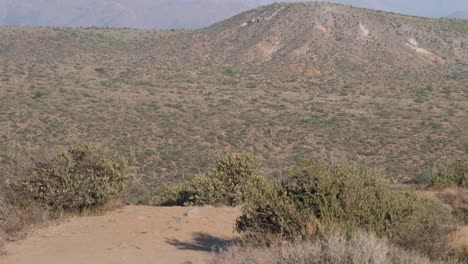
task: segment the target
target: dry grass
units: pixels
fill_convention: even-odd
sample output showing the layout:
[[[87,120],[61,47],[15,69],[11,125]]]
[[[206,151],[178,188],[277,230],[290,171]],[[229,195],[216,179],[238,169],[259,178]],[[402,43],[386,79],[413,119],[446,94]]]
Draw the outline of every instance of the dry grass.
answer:
[[[343,264],[428,264],[432,263],[429,259],[391,246],[386,240],[378,238],[370,233],[359,232],[349,240],[339,235],[333,235],[328,237],[322,241],[306,242],[299,244],[286,243],[273,246],[269,248],[244,248],[235,246],[213,256],[210,262],[212,264],[318,264],[326,263]]]
[[[0,249],[2,244],[9,240],[14,240],[23,238],[26,234],[29,227],[46,222],[48,220],[52,219],[53,217],[48,210],[44,208],[31,203],[26,206],[18,207],[14,206],[4,197],[0,194]],[[7,195],[12,195],[11,193],[7,192]]]

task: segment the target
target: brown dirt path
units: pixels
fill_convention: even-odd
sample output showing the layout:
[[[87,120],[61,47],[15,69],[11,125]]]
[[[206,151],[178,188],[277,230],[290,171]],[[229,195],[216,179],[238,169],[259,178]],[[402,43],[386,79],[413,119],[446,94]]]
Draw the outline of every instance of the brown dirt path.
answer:
[[[0,264],[87,264],[91,263],[110,264],[130,263],[134,264],[147,263],[155,264],[160,263],[204,263],[214,247],[222,246],[230,243],[237,236],[233,231],[234,221],[239,214],[240,210],[235,208],[217,208],[207,207],[199,208],[165,207],[128,206],[105,215],[69,219],[61,223],[33,231],[25,240],[6,245],[7,255],[0,257]]]

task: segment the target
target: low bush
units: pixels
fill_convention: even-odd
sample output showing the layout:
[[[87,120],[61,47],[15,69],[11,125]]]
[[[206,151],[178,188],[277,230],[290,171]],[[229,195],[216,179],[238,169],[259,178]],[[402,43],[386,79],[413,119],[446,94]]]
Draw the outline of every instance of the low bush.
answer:
[[[294,201],[278,188],[280,187],[273,185],[271,189],[255,200],[250,201],[244,205],[243,214],[236,220],[236,227],[237,231],[243,234],[242,241],[244,243],[255,245],[268,245],[279,238],[285,238],[291,241],[299,241],[308,239],[317,234],[319,227],[318,223],[312,211],[301,210]]]
[[[275,236],[288,241],[298,241],[311,235],[318,230],[320,234],[338,230],[349,233],[357,229],[371,230],[381,237],[387,237],[394,243],[404,248],[415,250],[434,256],[443,254],[447,249],[448,236],[453,229],[450,211],[437,203],[414,194],[405,192],[397,193],[389,189],[388,185],[380,174],[375,171],[359,166],[347,164],[326,164],[315,161],[307,161],[291,171],[289,177],[282,181],[273,197],[264,201],[246,204],[243,214],[237,222],[237,230],[243,233],[247,240],[258,237],[256,234],[263,234],[263,237]]]
[[[430,169],[423,172],[416,178],[417,182],[421,184],[426,184],[428,187],[437,189],[449,187],[457,187],[468,188],[468,160],[457,160],[453,161],[444,161],[440,162],[435,165]]]
[[[280,243],[267,247],[254,248],[250,247],[240,247],[236,246],[218,254],[212,256],[210,263],[214,264],[320,264],[330,263],[339,264],[405,264],[409,263],[416,264],[428,264],[432,263],[429,259],[412,252],[403,250],[393,246],[386,240],[378,238],[374,235],[363,232],[354,233],[348,240],[345,236],[339,235],[331,235],[319,240],[300,243]]]
[[[206,174],[198,176],[191,180],[185,183],[172,185],[162,188],[153,199],[152,204],[156,205],[167,206],[208,205],[224,205],[235,206],[243,203],[248,200],[255,200],[257,196],[261,195],[268,184],[266,179],[262,174],[259,164],[255,156],[249,154],[231,153],[217,161],[213,169]]]
[[[310,211],[324,224],[331,225],[329,224],[340,223],[345,227],[350,228],[371,226],[378,232],[384,231],[385,227],[383,224],[387,218],[389,218],[388,212],[392,202],[386,189],[387,184],[381,175],[364,167],[348,164],[327,164],[317,161],[312,160],[310,161],[305,161],[299,166],[291,171],[289,177],[282,182],[283,191],[296,203],[301,210]]]
[[[107,150],[94,145],[81,143],[62,150],[52,157],[45,160],[36,162],[30,177],[13,182],[10,186],[13,194],[12,198],[17,197],[19,198],[12,202],[24,205],[24,201],[32,201],[37,204],[54,210],[73,211],[91,208],[102,205],[106,203],[120,194],[130,186],[134,177],[125,160],[112,154]]]
[[[449,242],[451,233],[456,230],[455,221],[451,213],[450,209],[445,207],[438,202],[432,200],[412,192],[404,192],[397,194],[393,194],[393,206],[388,214],[392,217],[386,223],[386,232],[378,235],[385,235],[389,237],[392,242],[405,249],[416,250],[434,258],[438,258],[445,255],[450,248]]]
[[[456,219],[461,223],[465,225],[468,225],[468,206],[466,205],[464,205],[464,206],[456,208],[453,209],[453,214]]]

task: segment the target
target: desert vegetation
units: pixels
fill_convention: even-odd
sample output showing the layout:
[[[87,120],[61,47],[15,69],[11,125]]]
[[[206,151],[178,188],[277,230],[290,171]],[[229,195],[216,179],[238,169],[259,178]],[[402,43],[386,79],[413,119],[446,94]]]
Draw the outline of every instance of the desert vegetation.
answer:
[[[0,27],[0,233],[3,238],[17,234],[27,226],[67,214],[83,214],[100,210],[115,199],[133,203],[158,206],[240,206],[243,212],[234,225],[241,237],[237,244],[214,258],[214,263],[262,263],[263,258],[274,263],[306,263],[312,256],[319,263],[362,262],[361,256],[369,257],[368,263],[396,263],[467,262],[467,251],[451,245],[453,232],[468,222],[468,167],[467,162],[468,122],[468,21],[420,18],[324,3],[277,4],[258,8],[201,30],[175,30],[161,31],[121,29]],[[85,143],[73,143],[88,140],[101,143],[105,148]]]
[[[230,153],[219,158],[205,174],[199,174],[184,182],[164,185],[140,202],[157,206],[241,206],[242,212],[235,224],[235,228],[241,235],[240,240],[213,257],[213,263],[282,263],[361,263],[383,263],[435,263],[439,261],[461,263],[467,260],[466,250],[452,246],[451,239],[458,226],[466,224],[466,206],[450,207],[449,197],[434,200],[410,186],[393,188],[382,170],[377,170],[352,162],[336,162],[306,158],[298,159],[296,164],[285,169],[287,173],[278,179],[265,176],[265,168],[255,155],[242,153]],[[123,194],[135,182],[133,173],[124,160],[106,149],[92,144],[81,143],[57,150],[35,162],[29,176],[13,181],[4,188],[6,195],[0,198],[0,230],[4,237],[16,235],[28,226],[68,214],[85,213],[101,208],[112,199],[124,198]],[[455,172],[467,164],[460,161],[456,163],[447,163],[444,168],[456,165]],[[437,178],[448,177],[443,181],[451,181],[453,174],[438,174]],[[432,190],[432,185],[420,185],[423,189]]]
[[[392,246],[384,239],[379,239],[375,235],[362,232],[359,232],[350,238],[340,235],[330,235],[321,240],[311,241],[300,243],[288,243],[276,244],[269,247],[253,248],[232,247],[221,253],[213,257],[210,263],[217,264],[245,264],[249,263],[262,264],[291,264],[308,263],[312,264],[333,263],[341,264],[350,263],[369,263],[392,264],[414,263],[415,264],[427,264],[434,263],[429,259],[412,252],[408,252]]]
[[[158,31],[121,29],[0,27],[0,162],[2,179],[14,178],[22,174],[16,169],[50,146],[92,140],[113,148],[133,164],[151,192],[162,183],[181,181],[187,176],[206,171],[211,161],[225,151],[250,151],[269,164],[268,176],[289,164],[297,156],[330,156],[337,159],[357,159],[370,166],[381,165],[396,181],[410,180],[421,167],[430,166],[443,156],[465,155],[467,107],[466,83],[468,62],[466,21],[460,20],[418,18],[336,5],[305,3],[293,5],[275,5],[256,9],[202,30],[192,31]],[[435,63],[405,46],[411,37],[420,46],[445,59],[444,63]],[[276,12],[273,19],[238,28],[242,23],[259,16],[268,17]],[[363,40],[358,33],[361,22],[371,31],[369,37]],[[325,33],[316,29],[317,24],[326,29]],[[263,56],[272,50],[271,59]],[[342,41],[334,40],[337,33]]]
[[[363,243],[377,243],[369,247],[369,257],[378,263],[407,263],[409,256],[422,263],[429,263],[428,259],[460,262],[466,258],[466,253],[461,253],[452,247],[450,243],[451,235],[463,221],[457,214],[464,214],[460,209],[451,209],[442,203],[407,188],[393,189],[381,171],[371,169],[352,163],[325,162],[312,159],[300,159],[298,164],[289,169],[288,175],[282,179],[272,180],[261,176],[262,172],[252,155],[235,153],[220,159],[207,175],[200,175],[185,183],[164,187],[152,200],[155,205],[243,205],[243,212],[236,222],[236,230],[241,233],[240,248],[230,249],[215,261],[245,261],[252,258],[261,263],[263,254],[269,254],[270,250],[279,253],[270,255],[278,263],[302,263],[312,256],[318,261],[309,263],[323,263],[336,257],[337,263],[346,263],[345,259],[356,261]],[[329,256],[329,243],[335,243],[343,255]],[[388,254],[403,249],[409,252],[404,254]],[[410,254],[416,251],[422,258]],[[242,246],[248,249],[242,254]],[[292,254],[303,252],[299,257]],[[359,243],[353,248],[354,243]]]
[[[11,182],[2,188],[2,195],[0,195],[0,233],[3,238],[19,236],[23,230],[32,225],[41,223],[48,220],[72,214],[86,214],[103,208],[112,201],[123,197],[124,192],[128,190],[135,181],[134,174],[124,159],[97,145],[86,143],[78,143],[65,148],[54,149],[35,160],[32,167],[27,169],[28,174]]]
[[[151,204],[161,206],[178,206],[201,205],[221,205],[236,206],[245,204],[248,201],[254,201],[263,196],[264,188],[269,188],[266,177],[262,173],[258,159],[254,155],[248,154],[232,153],[218,160],[212,170],[205,174],[196,176],[190,181],[174,185],[169,185],[162,188],[156,195],[151,198]]]
[[[420,184],[425,184],[432,188],[439,188],[455,187],[468,188],[468,162],[465,160],[450,160],[438,163],[421,173],[416,179]]]

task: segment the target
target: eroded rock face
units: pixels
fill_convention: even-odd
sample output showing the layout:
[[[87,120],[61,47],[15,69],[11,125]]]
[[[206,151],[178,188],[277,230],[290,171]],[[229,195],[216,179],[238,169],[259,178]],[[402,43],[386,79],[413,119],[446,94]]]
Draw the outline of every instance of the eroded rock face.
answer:
[[[292,64],[294,65],[290,65],[290,70],[294,72],[303,74],[307,76],[321,76],[322,74],[320,70],[314,66],[313,65],[303,64]]]
[[[367,38],[369,36],[370,32],[366,27],[364,24],[360,23],[359,25],[360,33],[361,37]]]
[[[269,21],[279,14],[281,11],[285,9],[285,6],[281,6],[281,7],[277,9],[269,15],[265,13],[259,16],[252,18],[248,21],[243,22],[240,26],[241,28],[249,26],[255,24],[263,22]]]
[[[244,13],[207,29],[206,32],[213,37],[207,40],[206,45],[214,48],[208,54],[221,54],[221,56],[213,56],[215,60],[225,60],[242,64],[273,65],[280,62],[289,72],[289,65],[308,64],[319,68],[324,76],[330,73],[362,73],[364,68],[367,73],[398,74],[409,71],[419,74],[441,63],[455,67],[456,60],[466,61],[468,57],[466,46],[466,38],[452,30],[449,34],[444,33],[442,25],[435,21],[418,18],[407,20],[396,14],[377,12],[327,3],[316,3],[308,2],[293,4],[285,3],[262,7]]]
[[[433,62],[444,63],[445,63],[445,60],[426,49],[419,47],[419,45],[417,41],[413,38],[409,38],[405,46],[408,47],[413,50],[417,53],[423,56],[427,59]]]
[[[293,51],[291,55],[294,56],[292,57],[298,59],[300,58],[307,54],[310,50],[310,47],[307,43],[299,48]]]
[[[271,37],[257,43],[249,52],[247,56],[248,61],[251,62],[266,62],[271,61],[271,60],[273,56],[278,50],[282,48],[281,41],[281,39],[277,36],[271,36]]]
[[[412,46],[418,47],[419,46],[417,41],[413,38],[409,38],[408,40],[408,44]]]
[[[314,26],[314,29],[319,31],[323,33],[328,33],[329,31],[328,29],[323,26],[319,24],[318,24]]]

